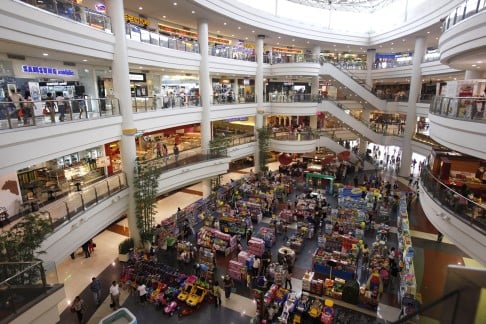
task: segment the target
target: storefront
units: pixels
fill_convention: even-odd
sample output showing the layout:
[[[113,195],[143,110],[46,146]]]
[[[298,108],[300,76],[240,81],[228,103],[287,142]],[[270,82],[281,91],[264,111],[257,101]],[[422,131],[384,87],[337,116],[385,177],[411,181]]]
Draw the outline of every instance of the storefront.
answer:
[[[102,147],[97,147],[77,152],[38,164],[29,167],[18,171],[17,174],[20,191],[22,197],[29,197],[26,199],[35,199],[40,203],[47,201],[54,200],[58,197],[70,192],[80,190],[85,186],[97,181],[105,176],[104,152]]]

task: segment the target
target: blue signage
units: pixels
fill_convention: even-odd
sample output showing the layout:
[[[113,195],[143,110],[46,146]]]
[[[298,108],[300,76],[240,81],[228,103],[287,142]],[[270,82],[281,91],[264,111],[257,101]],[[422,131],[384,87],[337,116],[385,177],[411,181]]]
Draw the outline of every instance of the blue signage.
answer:
[[[26,73],[47,74],[57,75],[64,76],[74,76],[75,74],[76,73],[72,70],[68,69],[59,69],[51,67],[33,66],[26,65],[22,65],[22,71]]]

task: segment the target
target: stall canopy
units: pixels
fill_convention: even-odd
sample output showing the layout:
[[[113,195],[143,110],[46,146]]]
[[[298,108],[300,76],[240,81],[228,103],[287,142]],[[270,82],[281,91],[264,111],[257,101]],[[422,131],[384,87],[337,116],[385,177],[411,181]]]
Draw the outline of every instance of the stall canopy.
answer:
[[[326,189],[329,194],[333,194],[333,183],[335,178],[334,176],[319,174],[321,173],[312,173],[308,172],[310,173],[306,173],[306,182],[309,182],[310,179],[315,178],[319,179],[326,180],[329,182],[329,186],[326,185],[327,188]]]

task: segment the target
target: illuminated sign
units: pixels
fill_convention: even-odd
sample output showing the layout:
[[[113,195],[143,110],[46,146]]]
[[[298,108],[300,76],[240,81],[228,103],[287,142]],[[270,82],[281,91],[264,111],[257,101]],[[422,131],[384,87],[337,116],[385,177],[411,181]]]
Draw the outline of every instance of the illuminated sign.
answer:
[[[158,26],[160,32],[165,33],[174,34],[178,36],[181,36],[196,39],[198,38],[198,34],[195,32],[189,31],[182,29],[172,27],[165,25],[159,24]],[[215,43],[227,45],[231,44],[230,40],[219,37],[208,36],[208,42],[211,43]]]
[[[100,3],[96,4],[95,5],[95,10],[100,13],[105,13],[106,11],[106,6],[104,4]]]
[[[52,67],[34,66],[26,65],[22,65],[22,72],[26,73],[45,74],[64,76],[74,76],[75,74],[76,73],[72,70],[68,69],[59,69]]]
[[[124,17],[126,22],[134,24],[141,26],[148,26],[149,24],[149,20],[144,18],[132,16],[132,15],[125,14]]]
[[[146,77],[145,74],[141,73],[129,73],[129,80],[132,81],[139,81],[144,82],[146,81]]]
[[[303,50],[297,49],[282,48],[278,47],[272,47],[272,51],[275,52],[291,54],[303,54],[304,52]]]

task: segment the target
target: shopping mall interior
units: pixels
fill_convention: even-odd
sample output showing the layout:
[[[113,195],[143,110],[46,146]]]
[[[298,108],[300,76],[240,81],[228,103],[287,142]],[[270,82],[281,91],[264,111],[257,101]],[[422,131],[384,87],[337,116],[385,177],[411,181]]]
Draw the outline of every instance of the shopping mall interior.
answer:
[[[157,321],[191,323],[214,320],[228,323],[486,323],[486,172],[486,1],[482,0],[332,0],[232,0],[129,1],[97,0],[5,0],[0,3],[0,275],[0,323],[153,323]]]

